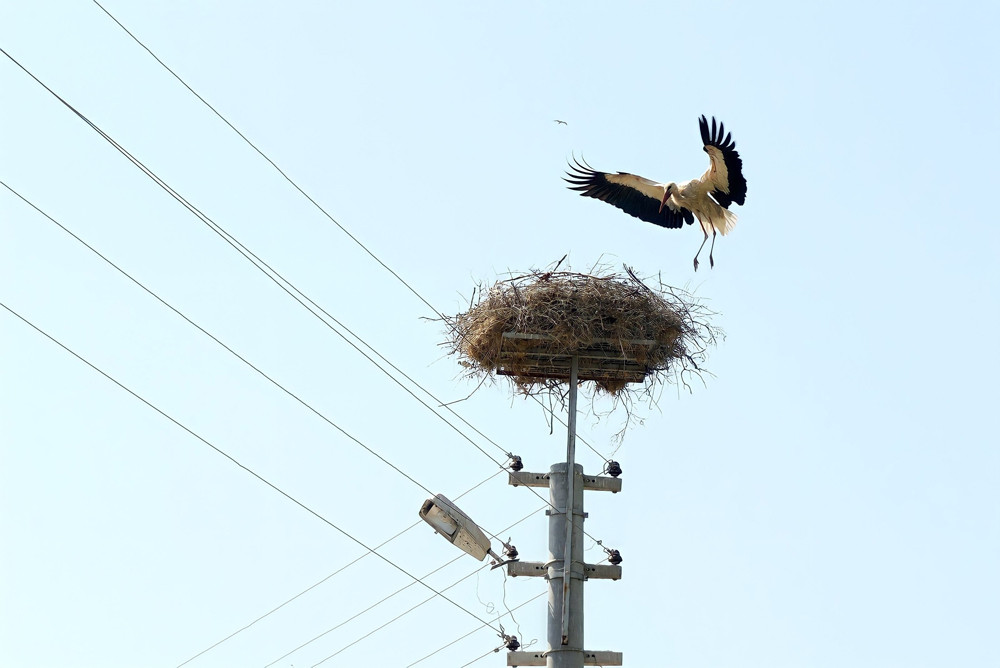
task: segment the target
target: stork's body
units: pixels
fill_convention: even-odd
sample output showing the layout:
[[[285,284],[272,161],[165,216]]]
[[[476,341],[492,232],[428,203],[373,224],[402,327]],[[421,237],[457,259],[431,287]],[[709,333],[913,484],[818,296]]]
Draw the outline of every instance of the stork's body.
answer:
[[[710,266],[714,267],[714,242],[717,234],[725,235],[733,229],[737,220],[737,215],[719,204],[710,195],[712,187],[709,181],[703,177],[678,184],[670,183],[664,185],[664,194],[660,199],[666,206],[690,211],[698,221],[704,234],[704,239],[694,259],[694,270],[698,268],[698,257],[711,232],[713,240],[710,250]]]
[[[742,173],[742,162],[733,142],[721,123],[717,125],[713,116],[710,130],[707,119],[703,116],[698,120],[705,149],[710,159],[710,167],[701,177],[680,183],[660,183],[624,172],[610,173],[599,172],[580,162],[571,165],[572,171],[568,172],[570,187],[584,195],[605,201],[642,220],[669,228],[678,228],[698,220],[705,237],[694,259],[694,269],[698,268],[698,257],[711,231],[713,242],[710,251],[710,265],[714,266],[713,256],[715,236],[720,233],[726,235],[734,226],[738,217],[727,208],[733,203],[742,205],[745,200],[747,185]]]

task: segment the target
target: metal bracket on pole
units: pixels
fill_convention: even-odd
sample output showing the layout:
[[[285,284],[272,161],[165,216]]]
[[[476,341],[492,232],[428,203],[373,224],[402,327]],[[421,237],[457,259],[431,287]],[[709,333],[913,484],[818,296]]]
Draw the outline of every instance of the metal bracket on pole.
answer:
[[[623,666],[623,660],[622,652],[604,651],[583,651],[583,666]],[[546,666],[546,656],[549,652],[514,651],[507,654],[507,666]]]
[[[513,486],[540,487],[549,488],[550,473],[535,473],[523,471],[517,472],[509,472],[508,484]],[[613,493],[621,492],[623,479],[605,476],[583,475],[583,489],[589,491],[609,491]]]
[[[562,571],[554,569],[551,565],[541,562],[533,562],[518,561],[506,563],[507,569],[507,574],[513,577],[521,576],[534,577],[543,577],[550,579],[562,576]],[[618,565],[596,564],[583,564],[582,575],[584,579],[604,579],[619,580],[622,576],[622,567]]]

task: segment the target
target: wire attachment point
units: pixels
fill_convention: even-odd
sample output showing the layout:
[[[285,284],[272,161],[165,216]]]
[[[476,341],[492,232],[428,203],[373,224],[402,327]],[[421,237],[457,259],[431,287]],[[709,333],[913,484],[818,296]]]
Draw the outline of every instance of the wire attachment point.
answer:
[[[507,650],[513,652],[520,648],[520,644],[516,636],[517,635],[510,635],[506,634],[503,626],[501,623],[499,637],[501,637]],[[494,649],[494,652],[499,652],[500,648],[499,646],[498,648]]]
[[[510,460],[511,460],[508,466],[513,471],[517,472],[522,470],[524,466],[521,457],[510,453],[506,453]]]
[[[504,547],[503,552],[506,559],[500,560],[494,553],[490,553],[494,558],[493,566],[490,568],[493,570],[512,562],[518,561],[518,552],[515,546],[510,543],[511,538],[508,538],[508,541],[502,543]]]
[[[518,557],[518,552],[515,546],[510,543],[511,538],[509,537],[507,542],[503,542],[504,548],[504,555],[510,560],[516,560]]]
[[[605,547],[600,539],[595,542],[607,553],[609,563],[613,565],[617,565],[621,564],[623,560],[619,550]]]
[[[612,477],[616,478],[622,474],[622,470],[618,462],[613,460],[608,460],[603,471]]]

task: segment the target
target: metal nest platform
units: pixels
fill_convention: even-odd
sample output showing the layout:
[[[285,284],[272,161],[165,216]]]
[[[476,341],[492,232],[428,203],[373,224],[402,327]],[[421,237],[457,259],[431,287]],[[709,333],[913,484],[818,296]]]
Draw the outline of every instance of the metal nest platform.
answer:
[[[566,350],[550,335],[513,332],[503,332],[501,346],[497,359],[496,374],[526,378],[569,380],[573,356],[579,359],[578,380],[583,381],[597,381],[607,386],[618,386],[623,383],[642,383],[653,370],[641,361],[624,353],[620,342],[607,339],[594,340],[591,344],[571,351]],[[660,344],[653,340],[626,340],[628,349],[645,348],[650,354]]]

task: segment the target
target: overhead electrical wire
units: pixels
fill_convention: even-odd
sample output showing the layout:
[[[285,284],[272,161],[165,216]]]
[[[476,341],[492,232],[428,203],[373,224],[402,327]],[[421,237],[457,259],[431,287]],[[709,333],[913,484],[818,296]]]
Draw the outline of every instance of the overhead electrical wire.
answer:
[[[279,388],[294,398],[339,431],[345,436],[375,456],[429,494],[434,495],[430,490],[333,422],[323,414],[279,383],[209,332],[196,323],[149,288],[21,194],[4,181],[0,180],[1,185],[81,244],[180,317],[217,343]],[[276,607],[255,620],[192,657],[180,665],[187,663],[258,622],[344,569],[390,541],[385,541],[357,559]],[[497,471],[479,483],[455,498],[459,498],[493,478],[503,471]],[[404,532],[420,524],[419,521],[408,527]],[[495,539],[496,534],[486,531]],[[401,532],[389,540],[401,535]],[[504,528],[501,533],[508,531]]]
[[[343,434],[388,465],[429,494],[433,494],[430,490],[350,434],[345,431],[302,399],[283,386],[216,337],[196,323],[110,259],[25,197],[4,181],[0,180],[0,184],[37,212],[85,247],[173,312],[224,348],[258,373],[339,430]],[[402,531],[326,577],[234,632],[178,665],[186,664],[252,626],[371,553],[410,529],[420,524],[419,520]],[[501,473],[497,471],[473,487],[454,498],[458,499]],[[497,535],[487,531],[494,539]],[[502,529],[500,533],[506,532],[509,528]]]
[[[286,606],[361,560],[370,553],[366,552],[364,554],[342,566],[328,575],[247,624],[180,663],[176,668],[180,668],[195,660],[263,620]],[[379,549],[420,524],[419,520],[378,545],[373,549]]]
[[[291,185],[309,201],[318,210],[354,242],[436,314],[441,315],[430,302],[426,299],[398,274],[387,265],[366,246],[341,224],[292,179],[279,166],[188,84],[168,66],[100,3],[94,0],[95,4],[165,69],[172,75],[190,92],[207,107],[263,158]]]
[[[25,197],[1,179],[0,184],[16,196],[116,270],[125,277],[189,324],[208,337],[257,373],[340,432],[344,436],[381,461],[421,489],[433,495],[431,490],[334,422],[324,414],[255,365],[207,330],[202,327],[99,251]]]
[[[395,622],[427,603],[434,599],[433,595],[417,604],[352,642],[342,647],[311,666],[311,668],[315,668],[338,655],[349,648]],[[441,590],[445,591],[457,585],[488,566],[485,564]]]
[[[349,330],[291,283],[171,187],[143,163],[98,126],[59,95],[0,46],[0,51],[75,115],[96,132],[159,186],[214,232],[235,249],[256,268],[314,316],[351,346],[432,413],[450,427],[501,469],[507,468],[447,419],[363,351],[334,326],[308,305],[311,304],[332,320],[345,329],[381,358],[386,359],[362,339]],[[441,405],[441,400],[407,376],[406,377]],[[532,487],[528,487],[529,491],[556,510],[554,506]],[[490,439],[484,436],[495,447],[506,454],[506,450]],[[580,525],[581,531],[592,540],[597,540]],[[448,405],[446,409],[457,415]],[[399,369],[390,363],[394,369]],[[473,427],[477,433],[482,434]]]
[[[437,650],[413,663],[407,665],[406,668],[411,668],[433,655],[451,646],[467,637],[473,633],[483,628],[479,627],[464,635],[441,647]],[[514,608],[507,610],[513,619],[513,611],[535,600],[548,593],[544,591],[534,597],[525,601]],[[495,648],[488,652],[467,663],[463,664],[461,668],[474,664],[493,653],[497,653],[500,648]],[[598,564],[608,560],[603,558]]]
[[[455,601],[439,592],[425,582],[349,533],[318,512],[240,462],[232,456],[197,433],[101,369],[16,311],[0,301],[0,306],[14,316],[126,392],[219,454],[301,508],[305,510],[344,536],[380,559],[409,578],[415,581],[469,615],[492,628],[492,624],[484,620],[474,613]]]
[[[253,626],[290,603],[367,557],[371,552],[365,552],[312,585],[235,631],[189,658],[175,668],[180,668]],[[424,523],[420,519],[374,547],[376,551],[416,527]],[[497,471],[482,481],[453,498],[458,500],[502,472]]]
[[[476,658],[471,661],[461,665],[460,668],[465,668],[476,663],[485,658],[491,655],[499,652],[499,649],[492,649]]]
[[[433,495],[431,490],[334,422],[324,414],[274,379],[183,313],[84,240],[70,230],[1,179],[0,184],[48,220],[54,224],[166,307],[215,342],[267,380],[318,416],[345,436],[427,493]],[[485,530],[491,537],[499,540],[497,534]],[[501,471],[506,470],[501,464]]]
[[[401,371],[362,339],[352,332],[236,239],[171,187],[144,164],[99,127],[54,91],[5,50],[0,48],[2,53],[109,143],[152,180],[240,253],[260,271],[323,323],[436,416],[502,469],[507,468],[428,404],[418,397],[412,391],[306,304],[304,299],[314,306],[374,352],[400,373]],[[403,375],[441,405],[443,402],[404,373]],[[529,491],[556,510],[552,504],[533,488],[528,487]],[[477,433],[483,436],[498,449],[506,454],[506,450],[473,427]],[[580,530],[591,540],[597,540],[584,529],[581,522]],[[454,414],[459,415],[449,406],[444,406]],[[471,427],[467,420],[457,416]],[[427,487],[420,486],[430,493]]]
[[[177,192],[99,127],[55,92],[1,47],[0,51],[84,122],[113,146],[152,180],[186,208],[214,232],[227,242],[264,274],[297,302],[361,354],[404,390],[499,467],[505,469],[505,465],[493,457],[471,438],[420,398],[397,378],[376,362],[335,327],[309,306],[310,303],[343,328],[340,323],[272,268]],[[441,405],[440,400],[427,390],[411,379],[410,380]],[[353,336],[384,359],[381,355],[359,337],[351,332]],[[506,450],[487,437],[488,441],[506,455]],[[544,497],[529,486],[530,491],[545,502]],[[585,530],[584,534],[593,539]]]
[[[349,238],[439,317],[444,317],[442,312],[436,308],[406,280],[377,256],[342,224],[338,221],[295,181],[270,157],[264,152],[214,106],[210,103],[107,9],[96,0],[91,0],[138,45],[145,51],[165,70],[258,154],[299,193]],[[490,439],[468,422],[459,414],[450,408],[448,404],[427,393],[483,438]],[[578,436],[579,440],[607,463],[611,461],[584,439]],[[406,376],[409,381],[420,387],[414,380]],[[540,400],[532,395],[540,404]],[[398,372],[402,372],[393,365]]]
[[[478,444],[382,366],[337,328],[342,328],[417,387],[440,404],[444,403],[389,361],[365,341],[310,298],[292,283],[174,189],[143,163],[81,112],[59,95],[0,46],[0,51],[80,119],[109,143],[149,178],[200,220],[205,225],[236,250],[257,269],[315,317],[416,400],[502,469],[505,465],[489,454]],[[469,426],[506,455],[506,450],[474,428]],[[335,323],[336,327],[323,317],[324,315]]]
[[[427,659],[481,630],[484,626],[479,626],[454,640],[428,654],[414,662],[407,665],[406,668],[411,668],[421,663]],[[547,590],[542,592],[512,608],[506,613],[497,618],[497,622],[501,617],[512,616],[513,612],[538,599],[548,594]],[[488,653],[482,656],[488,656]]]
[[[411,582],[395,591],[367,608],[353,615],[272,661],[263,668],[269,668],[278,662],[357,618],[393,597],[416,584]],[[341,648],[336,652],[322,661],[327,660],[388,626],[394,622],[432,600],[435,597],[430,597],[401,614]],[[506,532],[546,508],[544,504],[502,530],[502,532]],[[485,565],[475,569],[471,572],[440,591],[446,591],[484,569]],[[423,576],[426,578],[460,559],[465,555],[460,555],[456,557]]]
[[[269,265],[248,249],[174,190],[123,147],[61,97],[53,91],[4,50],[0,47],[0,51],[16,64],[44,88],[78,116],[169,194],[187,208],[221,237],[247,258],[252,264],[325,324],[411,395],[501,468],[506,467],[487,453],[463,432],[438,413],[435,409],[415,395],[412,391],[359,348],[342,333],[305,304],[293,291],[307,301],[360,342],[410,382],[436,401],[478,434],[484,438],[501,451],[507,454],[506,450],[493,441],[416,381],[388,360],[361,338],[313,301]],[[93,1],[128,34],[192,93],[208,107],[280,173],[284,178],[356,243],[437,314],[441,315],[433,306],[408,283],[373,253],[327,212],[267,156],[175,73],[101,5],[95,0]],[[582,438],[576,437],[606,462],[609,460]],[[406,474],[397,469],[413,482],[422,487],[425,491],[429,491]],[[529,488],[537,496],[545,500],[538,492]],[[585,531],[583,533],[593,540],[592,536]],[[256,370],[252,364],[245,362]],[[381,460],[388,462],[376,454]],[[266,378],[271,379],[261,372]]]
[[[411,583],[397,590],[364,609],[282,655],[264,666],[264,668],[269,668],[282,660],[357,618],[410,587],[414,583]],[[377,632],[434,597],[432,597],[396,617],[341,648],[333,654],[327,657],[324,661],[329,659]],[[479,566],[471,572],[441,590],[445,592],[488,566],[488,563]],[[428,577],[461,559],[464,555],[460,554],[444,564],[427,573],[424,577]]]

